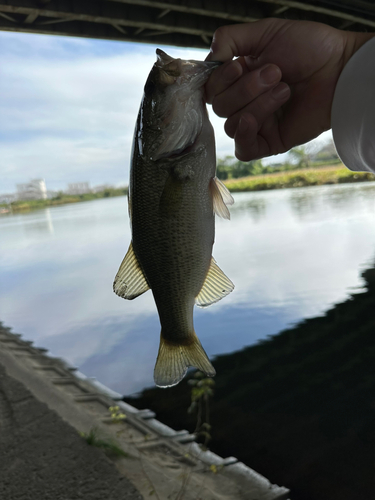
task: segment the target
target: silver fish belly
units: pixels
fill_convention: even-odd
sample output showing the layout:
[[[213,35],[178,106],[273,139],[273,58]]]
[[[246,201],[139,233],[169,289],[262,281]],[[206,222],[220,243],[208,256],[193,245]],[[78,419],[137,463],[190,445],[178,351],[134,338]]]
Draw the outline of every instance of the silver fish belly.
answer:
[[[214,241],[214,212],[229,219],[228,205],[233,203],[233,199],[225,186],[215,177],[216,165],[214,135],[203,99],[203,86],[217,63],[176,60],[158,49],[158,59],[147,80],[135,131],[129,189],[129,212],[132,229],[132,242],[116,276],[114,284],[114,292],[124,298],[133,299],[151,288],[157,307],[161,325],[160,347],[154,373],[155,384],[162,387],[174,386],[183,378],[189,366],[194,366],[209,376],[213,376],[215,371],[195,333],[193,323],[193,309],[195,304],[205,307],[219,300],[233,290],[234,286],[216,264],[211,254]]]

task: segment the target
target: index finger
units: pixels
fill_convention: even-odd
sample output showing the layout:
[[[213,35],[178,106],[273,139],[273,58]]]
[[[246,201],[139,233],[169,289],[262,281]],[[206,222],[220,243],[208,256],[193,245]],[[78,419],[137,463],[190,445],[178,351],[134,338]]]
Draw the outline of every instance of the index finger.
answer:
[[[206,102],[212,104],[213,99],[216,95],[221,93],[238,79],[243,73],[243,67],[241,63],[237,60],[233,61],[229,61],[224,64],[216,69],[211,75],[205,86]]]
[[[257,57],[261,51],[267,44],[271,36],[271,30],[268,28],[274,23],[275,19],[263,19],[263,20],[242,24],[223,26],[217,29],[214,34],[209,54],[206,59],[207,60],[224,62],[238,56],[246,56],[250,55]]]

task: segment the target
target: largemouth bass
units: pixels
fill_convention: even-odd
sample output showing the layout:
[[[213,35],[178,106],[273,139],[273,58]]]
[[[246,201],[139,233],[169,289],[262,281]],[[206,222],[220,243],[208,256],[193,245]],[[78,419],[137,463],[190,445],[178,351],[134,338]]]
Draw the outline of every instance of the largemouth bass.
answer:
[[[134,299],[151,288],[157,307],[161,325],[160,346],[153,377],[157,386],[166,387],[176,384],[183,378],[189,366],[196,367],[210,377],[215,375],[215,371],[194,331],[193,320],[194,304],[204,307],[216,302],[231,292],[234,286],[217,265],[211,254],[214,241],[214,213],[229,219],[228,205],[233,204],[233,199],[225,186],[215,177],[216,165],[214,133],[208,115],[203,96],[203,87],[209,76],[220,63],[175,59],[157,48],[157,59],[147,79],[134,134],[129,190],[129,213],[132,231],[132,242],[114,280],[114,292],[125,299]]]

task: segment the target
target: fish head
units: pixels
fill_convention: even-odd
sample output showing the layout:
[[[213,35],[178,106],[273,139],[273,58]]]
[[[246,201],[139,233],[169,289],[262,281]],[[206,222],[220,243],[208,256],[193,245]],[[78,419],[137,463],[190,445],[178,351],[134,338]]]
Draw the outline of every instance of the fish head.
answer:
[[[170,91],[175,92],[178,90],[179,94],[187,93],[188,95],[197,90],[201,90],[212,72],[221,62],[214,62],[191,60],[183,60],[179,58],[175,59],[170,56],[160,49],[156,49],[157,61],[154,66],[156,77],[160,86],[176,86]]]
[[[203,87],[213,70],[222,63],[204,61],[186,60],[171,57],[160,49],[156,49],[157,59],[150,73],[145,86],[143,99],[138,124],[138,149],[141,155],[147,159],[152,161],[181,154],[193,146],[202,129],[203,123],[207,113],[203,95]]]

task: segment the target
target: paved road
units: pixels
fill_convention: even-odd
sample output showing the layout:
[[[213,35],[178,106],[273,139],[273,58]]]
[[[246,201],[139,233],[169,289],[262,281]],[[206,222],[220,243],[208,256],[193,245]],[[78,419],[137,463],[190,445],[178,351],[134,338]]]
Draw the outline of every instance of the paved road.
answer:
[[[0,499],[5,500],[74,500],[78,499],[93,500],[142,500],[142,497],[128,480],[118,472],[114,465],[101,450],[88,445],[69,424],[64,421],[55,412],[39,401],[19,382],[7,374],[4,367],[0,365]]]

